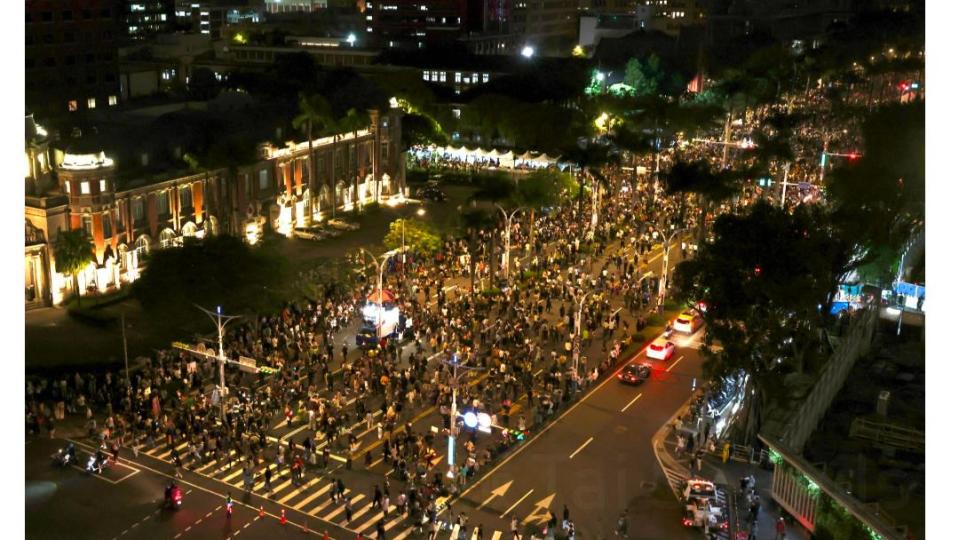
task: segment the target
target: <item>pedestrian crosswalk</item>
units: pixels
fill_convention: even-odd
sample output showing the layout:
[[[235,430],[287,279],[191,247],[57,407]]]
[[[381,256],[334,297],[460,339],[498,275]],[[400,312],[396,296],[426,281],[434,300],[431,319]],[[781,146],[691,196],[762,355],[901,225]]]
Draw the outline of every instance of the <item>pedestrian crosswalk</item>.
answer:
[[[687,471],[664,466],[663,468],[670,488],[677,498],[681,496],[687,480],[690,478]]]
[[[262,496],[267,496],[290,511],[296,511],[345,528],[365,537],[375,537],[378,525],[384,530],[392,533],[391,538],[399,539],[408,537],[414,530],[412,519],[398,510],[395,504],[390,505],[386,512],[378,505],[374,506],[366,494],[354,492],[346,488],[341,499],[335,500],[330,496],[334,485],[327,475],[320,475],[294,483],[289,467],[266,463],[256,464],[251,473],[253,479],[252,492]],[[186,454],[187,443],[176,444],[172,447],[164,442],[159,442],[151,448],[139,447],[140,453],[171,464],[174,447],[188,468],[194,472],[237,489],[245,489],[244,460],[233,450],[217,459],[209,456],[199,463],[195,463],[195,456]],[[264,474],[268,466],[272,469],[272,476],[268,487]],[[351,514],[347,521],[345,502],[348,498],[350,502]]]
[[[272,462],[261,463],[252,468],[250,475],[244,475],[245,460],[233,449],[217,458],[206,456],[198,463],[194,455],[188,453],[188,443],[175,444],[173,448],[162,440],[150,448],[140,446],[140,453],[171,464],[174,447],[187,468],[193,472],[227,485],[231,489],[245,490],[245,478],[252,477],[252,493],[264,496],[287,508],[287,516],[294,512],[340,526],[366,538],[376,538],[378,528],[386,532],[391,540],[427,537],[430,533],[430,525],[419,523],[392,503],[385,513],[380,504],[375,504],[368,494],[345,488],[342,496],[335,501],[331,494],[335,485],[328,474],[322,474],[294,483],[289,466],[278,466]],[[484,531],[481,538],[478,526],[468,525],[463,527],[440,520],[435,540],[513,540],[512,532],[498,530]],[[444,456],[438,456],[430,462],[431,468],[443,465]],[[272,472],[269,489],[264,474],[268,466]],[[346,500],[350,503],[348,516]]]

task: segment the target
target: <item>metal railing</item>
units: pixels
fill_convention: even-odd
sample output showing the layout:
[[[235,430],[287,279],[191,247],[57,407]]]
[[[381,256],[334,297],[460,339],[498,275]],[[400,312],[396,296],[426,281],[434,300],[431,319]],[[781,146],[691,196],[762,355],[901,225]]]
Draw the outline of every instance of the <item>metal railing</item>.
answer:
[[[895,448],[924,452],[924,431],[913,429],[892,424],[872,421],[859,417],[854,419],[850,428],[850,436],[864,439]]]

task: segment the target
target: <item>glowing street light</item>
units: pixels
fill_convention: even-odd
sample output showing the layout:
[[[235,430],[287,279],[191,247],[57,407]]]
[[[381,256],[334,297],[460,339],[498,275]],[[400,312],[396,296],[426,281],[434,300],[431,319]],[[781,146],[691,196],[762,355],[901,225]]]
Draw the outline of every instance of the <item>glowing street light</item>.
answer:
[[[348,44],[352,47],[355,46],[355,42],[357,41],[356,35],[352,32],[347,36],[346,40]]]
[[[526,58],[528,59],[534,56],[535,54],[535,48],[530,45],[525,45],[521,50],[521,55]]]

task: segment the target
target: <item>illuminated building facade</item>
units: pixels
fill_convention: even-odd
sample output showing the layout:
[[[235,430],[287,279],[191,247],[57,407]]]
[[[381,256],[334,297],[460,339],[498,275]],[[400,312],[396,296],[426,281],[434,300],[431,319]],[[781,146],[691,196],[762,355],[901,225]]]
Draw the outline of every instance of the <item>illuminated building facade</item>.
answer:
[[[268,143],[259,144],[257,162],[238,167],[234,174],[224,168],[142,178],[121,175],[109,149],[101,148],[95,134],[74,132],[55,145],[30,114],[26,118],[25,171],[25,304],[27,308],[59,304],[74,293],[72,277],[57,271],[54,249],[59,231],[85,229],[94,244],[95,259],[77,276],[80,295],[109,291],[137,279],[145,266],[144,255],[152,250],[180,246],[186,238],[225,233],[256,240],[268,229],[290,236],[295,228],[328,218],[337,210],[346,210],[399,195],[405,188],[405,160],[400,143],[400,110],[391,108],[386,114],[370,110],[371,125],[366,129],[313,140],[315,181],[308,181],[308,141],[290,141],[281,148]]]

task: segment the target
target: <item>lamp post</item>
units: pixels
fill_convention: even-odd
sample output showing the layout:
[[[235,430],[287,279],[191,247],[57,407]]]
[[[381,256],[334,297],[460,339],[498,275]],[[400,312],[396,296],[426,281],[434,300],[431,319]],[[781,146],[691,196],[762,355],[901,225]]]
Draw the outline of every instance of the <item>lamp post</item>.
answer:
[[[195,306],[209,316],[217,327],[218,337],[218,352],[216,360],[219,362],[219,376],[220,380],[219,391],[220,411],[221,417],[225,422],[225,397],[226,393],[225,376],[225,364],[227,360],[225,356],[223,344],[223,337],[226,325],[234,319],[240,318],[240,316],[229,316],[223,314],[221,306],[217,306],[215,313],[200,306]]]
[[[505,275],[507,287],[509,288],[510,270],[511,231],[512,221],[516,214],[525,209],[522,207],[516,208],[510,214],[501,206],[497,204],[496,207],[503,215],[506,223],[505,254],[504,260],[505,264]]]
[[[582,337],[581,324],[582,312],[585,301],[589,296],[590,292],[588,291],[583,291],[577,302],[578,306],[574,319],[574,331],[575,333],[573,347],[573,356],[574,372],[578,377],[579,371],[579,363]]]
[[[458,353],[454,352],[450,359],[443,363],[452,366],[453,370],[451,382],[451,405],[450,409],[448,445],[448,463],[449,469],[446,476],[451,479],[455,477],[455,458],[456,438],[454,431],[457,414],[457,408],[456,403],[459,378],[463,373],[459,372],[460,368],[469,371],[483,369],[479,367],[470,367],[460,363]]]
[[[660,311],[664,305],[665,297],[665,284],[668,277],[668,263],[671,243],[676,235],[686,230],[685,228],[675,229],[667,236],[660,231],[658,227],[651,223],[646,224],[653,229],[655,233],[662,237],[664,242],[663,263],[662,273],[660,277],[657,303],[657,307]]]
[[[377,339],[379,339],[380,320],[382,311],[383,301],[383,273],[386,263],[393,254],[395,254],[395,250],[388,251],[383,254],[381,260],[364,248],[359,248],[360,252],[370,256],[373,260],[373,264],[378,273],[377,290],[377,294],[379,305],[376,317]]]

